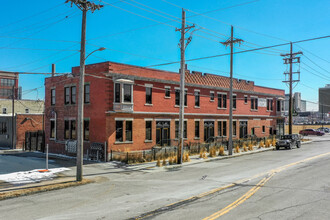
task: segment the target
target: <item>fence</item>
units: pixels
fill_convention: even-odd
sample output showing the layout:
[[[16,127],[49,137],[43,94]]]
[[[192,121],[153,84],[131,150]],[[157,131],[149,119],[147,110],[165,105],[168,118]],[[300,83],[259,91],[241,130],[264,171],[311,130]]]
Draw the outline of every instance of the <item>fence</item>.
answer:
[[[147,150],[135,151],[128,152],[110,151],[110,161],[120,161],[128,164],[150,162],[156,160],[170,157],[177,156],[178,152],[178,146],[168,146],[162,147],[156,146],[151,149]],[[184,152],[190,153],[188,155],[198,154],[202,151],[210,152],[210,148],[216,148],[218,151],[220,147],[224,147],[225,150],[228,150],[229,141],[222,137],[214,137],[212,141],[207,142],[203,143],[197,142],[184,143]],[[255,137],[251,137],[242,139],[233,140],[233,147],[237,146],[237,145],[241,148],[244,144],[251,143],[255,145],[261,141],[265,143],[267,139],[271,139],[276,138],[276,136],[272,136],[261,138]]]

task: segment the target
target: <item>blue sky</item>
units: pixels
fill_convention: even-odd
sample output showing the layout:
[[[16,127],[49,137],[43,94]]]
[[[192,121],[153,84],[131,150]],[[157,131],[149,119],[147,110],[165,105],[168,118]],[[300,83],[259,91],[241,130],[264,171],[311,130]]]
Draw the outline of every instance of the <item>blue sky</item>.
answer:
[[[98,52],[88,58],[85,63],[102,62],[106,60],[142,66],[146,66],[180,60],[180,54],[178,43],[181,34],[175,31],[175,27],[180,27],[181,7],[187,8],[187,24],[196,24],[198,30],[193,33],[193,38],[186,51],[186,58],[189,59],[219,54],[228,53],[229,49],[220,44],[219,41],[225,41],[230,34],[230,24],[234,25],[234,36],[245,41],[236,51],[329,35],[330,15],[330,3],[326,0],[311,1],[307,0],[237,0],[233,1],[227,0],[220,1],[208,0],[201,1],[189,0],[130,0],[120,1],[112,0],[98,1],[93,2],[106,5],[100,10],[93,13],[88,13],[87,24],[87,53],[101,47],[107,47],[105,51]],[[79,59],[81,19],[81,13],[75,6],[71,7],[62,0],[45,1],[41,0],[20,1],[18,8],[16,1],[5,1],[4,9],[0,15],[0,70],[8,71],[31,72],[42,73],[51,71],[51,64],[56,63],[58,72],[70,72],[72,66],[79,66]],[[234,77],[252,80],[258,85],[284,89],[288,92],[287,86],[281,82],[284,78],[283,73],[286,69],[280,54],[289,52],[289,45],[267,50],[234,55]],[[330,62],[330,38],[297,44],[293,47],[294,51],[303,50],[301,69],[301,82],[295,87],[294,92],[301,92],[303,99],[313,102],[318,102],[318,88],[330,82],[329,72]],[[229,56],[215,58],[188,62],[188,69],[198,71],[229,76]],[[44,99],[44,75],[20,75],[20,84],[23,88],[23,98],[34,99]],[[157,67],[164,70],[178,71],[179,64]],[[309,110],[317,110],[317,106],[309,102],[307,106]],[[204,17],[195,13],[206,13]],[[29,91],[34,88],[40,88],[36,91]]]

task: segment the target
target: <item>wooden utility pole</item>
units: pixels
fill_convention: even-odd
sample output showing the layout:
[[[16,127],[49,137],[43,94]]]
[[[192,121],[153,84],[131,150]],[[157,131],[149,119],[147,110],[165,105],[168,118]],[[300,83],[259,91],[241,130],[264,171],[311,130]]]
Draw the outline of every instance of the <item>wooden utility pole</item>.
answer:
[[[289,64],[289,72],[285,72],[285,78],[287,78],[287,75],[289,75],[289,80],[286,80],[282,82],[289,83],[289,96],[290,94],[289,101],[289,134],[292,134],[293,110],[293,83],[298,83],[300,80],[300,71],[293,72],[293,69],[292,64],[295,63],[300,63],[300,57],[298,57],[296,56],[303,53],[299,51],[300,52],[294,53],[292,52],[293,48],[292,42],[290,42],[290,53],[288,54],[282,54],[280,55],[287,58],[282,59],[285,61],[284,64]],[[298,78],[297,79],[293,79],[293,74],[297,74]]]
[[[14,114],[15,110],[14,106],[15,96],[15,83],[12,87],[12,136],[11,141],[12,145],[12,149],[13,149],[17,148],[14,145],[15,126],[16,128],[15,124],[14,126],[15,113]]]
[[[230,45],[231,50],[230,59],[230,90],[229,97],[230,101],[229,106],[229,132],[228,147],[228,151],[229,155],[232,155],[233,144],[232,139],[233,135],[233,45],[236,43],[240,44],[244,41],[242,39],[238,39],[233,37],[233,31],[234,33],[233,26],[231,26],[231,36],[228,40],[224,42],[219,42],[226,46]]]
[[[187,46],[190,42],[191,40],[191,36],[187,39],[185,39],[185,33],[187,33],[190,29],[195,27],[194,25],[192,26],[186,26],[186,18],[185,11],[186,10],[182,9],[182,22],[181,29],[176,28],[176,31],[180,31],[181,32],[180,47],[181,56],[180,69],[180,102],[179,123],[179,145],[178,150],[179,148],[178,157],[178,164],[182,164],[183,155],[184,137],[184,118],[185,88],[185,74],[186,70],[185,65],[185,50]]]
[[[103,5],[97,5],[94,3],[84,0],[67,0],[66,3],[71,2],[71,7],[73,3],[82,11],[82,22],[81,39],[80,62],[79,84],[78,97],[78,108],[77,131],[78,129],[77,136],[77,164],[76,181],[82,181],[83,177],[83,132],[84,102],[83,98],[84,94],[84,86],[85,64],[85,56],[86,34],[86,19],[87,11],[90,10],[93,12],[100,9]]]

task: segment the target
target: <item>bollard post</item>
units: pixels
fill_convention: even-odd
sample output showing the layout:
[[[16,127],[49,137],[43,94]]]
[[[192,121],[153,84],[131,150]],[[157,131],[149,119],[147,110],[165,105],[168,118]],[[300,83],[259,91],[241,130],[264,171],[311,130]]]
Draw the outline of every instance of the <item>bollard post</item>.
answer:
[[[48,143],[46,146],[46,170],[48,170]]]

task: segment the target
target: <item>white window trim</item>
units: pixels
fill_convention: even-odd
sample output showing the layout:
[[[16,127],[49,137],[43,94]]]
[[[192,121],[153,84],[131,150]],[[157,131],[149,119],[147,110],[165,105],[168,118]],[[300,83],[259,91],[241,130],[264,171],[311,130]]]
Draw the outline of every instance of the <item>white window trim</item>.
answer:
[[[194,119],[194,121],[201,121],[201,119]]]
[[[194,89],[194,92],[200,92],[200,89]]]
[[[153,121],[153,119],[151,118],[144,118],[145,121]]]
[[[217,92],[217,94],[223,94],[228,95],[228,93],[222,92]]]
[[[56,140],[57,135],[57,131],[56,126],[57,128],[56,123],[57,125],[57,120],[55,118],[51,118],[50,121],[54,121],[55,122],[54,125],[54,138],[48,138],[51,140]]]
[[[153,86],[153,84],[145,84],[145,87],[152,88]]]
[[[175,121],[179,121],[181,119],[175,119]],[[188,121],[188,119],[184,119],[184,121]]]
[[[132,121],[135,119],[131,118],[115,118],[115,121]]]

